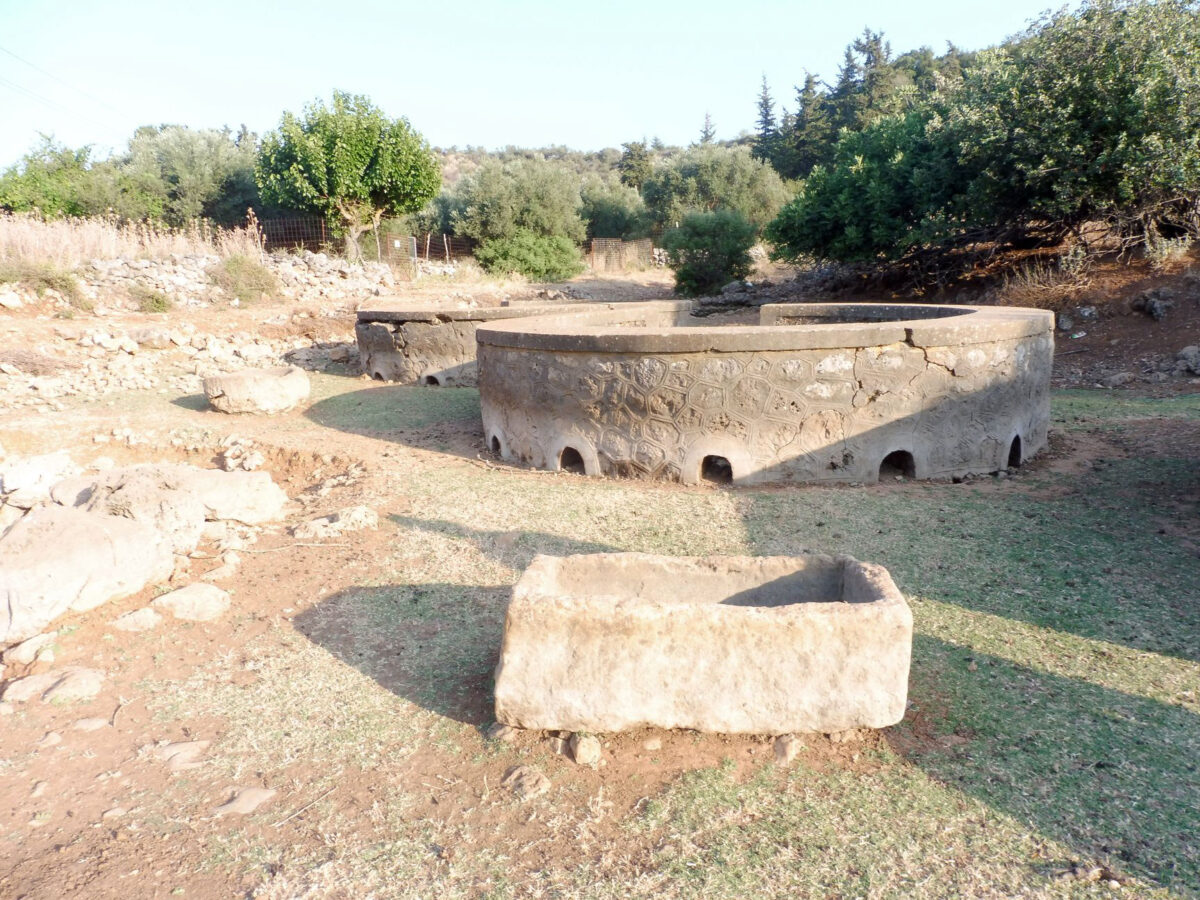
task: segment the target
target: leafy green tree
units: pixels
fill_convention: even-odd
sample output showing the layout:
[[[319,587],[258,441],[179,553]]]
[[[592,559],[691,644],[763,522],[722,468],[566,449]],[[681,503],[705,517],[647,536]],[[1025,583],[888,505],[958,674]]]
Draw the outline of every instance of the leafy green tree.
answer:
[[[1088,0],[1077,11],[1051,14],[1006,47],[983,52],[931,96],[908,113],[881,118],[859,131],[843,130],[831,165],[814,169],[800,194],[767,231],[779,255],[789,259],[809,255],[838,260],[896,260],[910,253],[945,250],[979,241],[1003,245],[1056,242],[1088,221],[1105,221],[1132,241],[1186,233],[1200,237],[1200,4],[1195,0]]]
[[[755,240],[756,228],[734,210],[719,210],[712,212],[697,212],[686,215],[680,225],[664,234],[663,245],[668,255],[668,263],[675,273],[676,292],[684,296],[700,296],[714,293],[730,282],[747,276],[753,267],[749,251]]]
[[[617,166],[621,182],[639,191],[653,170],[653,159],[644,140],[639,142],[630,142],[622,144],[623,152]]]
[[[319,100],[307,106],[302,117],[285,111],[278,129],[264,136],[256,168],[256,181],[265,200],[299,209],[310,209],[323,215],[345,236],[347,256],[352,259],[360,259],[359,235],[377,226],[385,214],[398,215],[419,210],[436,195],[440,184],[440,168],[427,143],[404,118],[390,119],[365,97],[336,91],[328,108]]]
[[[457,208],[453,214],[454,233],[481,241],[512,238],[520,231],[551,237],[561,236],[574,243],[583,242],[587,229],[580,215],[581,203],[579,180],[576,175],[559,163],[529,159],[515,159],[509,162],[489,161],[461,181],[457,191]]]
[[[710,113],[706,110],[699,141],[700,144],[712,144],[715,138],[715,128]]]
[[[87,214],[80,201],[80,186],[87,177],[90,153],[90,146],[74,150],[56,143],[48,136],[43,135],[41,144],[0,176],[0,207],[15,212],[37,211],[48,217],[74,216]]]
[[[1000,222],[1020,236],[1041,230],[1052,240],[1090,220],[1107,220],[1127,235],[1162,229],[1200,231],[1200,4],[1192,0],[1088,0],[1075,13],[1058,12],[1043,19],[1010,47],[982,54],[944,111],[944,130],[929,137],[955,145],[969,180],[952,211],[974,226]]]
[[[109,160],[92,162],[90,147],[75,149],[65,147],[44,136],[40,144],[19,162],[0,175],[0,208],[12,211],[36,211],[47,217],[80,216],[111,214],[130,220],[154,219],[162,216],[162,193],[157,183],[145,184],[132,177],[117,164]]]
[[[687,213],[696,211],[733,210],[757,227],[761,227],[772,219],[791,195],[777,173],[768,165],[752,157],[749,148],[704,145],[692,148],[658,166],[644,184],[642,193],[649,213],[656,224],[665,227],[679,223]]]
[[[225,226],[243,221],[249,207],[259,206],[259,196],[253,178],[257,154],[254,136],[243,130],[236,141],[230,130],[203,129],[195,130],[176,125],[139,127],[130,141],[128,152],[120,166],[124,173],[151,192],[160,195],[165,221],[175,226],[206,217]]]
[[[614,238],[631,240],[648,236],[651,224],[643,201],[639,193],[631,187],[603,179],[597,176],[591,176],[584,182],[581,192],[582,205],[581,214],[587,225],[587,237],[592,238]]]

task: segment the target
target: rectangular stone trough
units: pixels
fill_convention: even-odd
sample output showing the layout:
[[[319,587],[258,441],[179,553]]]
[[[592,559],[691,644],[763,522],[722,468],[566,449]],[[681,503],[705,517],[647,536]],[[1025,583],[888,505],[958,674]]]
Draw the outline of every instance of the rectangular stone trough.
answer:
[[[882,728],[900,721],[905,711],[912,636],[912,613],[885,568],[841,556],[675,558],[631,553],[536,557],[515,587],[506,619],[501,657],[496,676],[496,718],[501,723],[532,729],[613,732],[644,726],[693,729],[705,732],[768,734],[841,731],[859,727]]]

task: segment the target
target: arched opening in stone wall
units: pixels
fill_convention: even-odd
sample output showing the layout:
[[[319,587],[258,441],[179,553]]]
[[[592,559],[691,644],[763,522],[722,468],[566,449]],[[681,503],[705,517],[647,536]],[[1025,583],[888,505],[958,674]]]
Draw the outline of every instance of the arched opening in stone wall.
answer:
[[[380,381],[384,381],[386,380],[381,372],[376,370],[371,373],[374,380]]]
[[[915,478],[915,463],[912,453],[902,450],[890,452],[881,462],[879,472],[879,480],[899,478]]]
[[[422,378],[422,384],[428,386],[440,386],[440,381],[435,375],[427,375]]]
[[[1007,465],[1010,468],[1016,468],[1020,466],[1022,462],[1022,443],[1019,435],[1013,438],[1008,454]]]
[[[498,436],[493,434],[490,440],[490,448],[493,453],[499,454],[502,452],[502,448],[500,440]]]
[[[559,457],[559,470],[579,474],[586,474],[586,468],[582,457],[578,450],[569,446],[563,448]]]
[[[708,455],[703,458],[700,469],[700,480],[718,484],[730,484],[733,480],[733,472],[732,465],[726,457],[715,455]]]

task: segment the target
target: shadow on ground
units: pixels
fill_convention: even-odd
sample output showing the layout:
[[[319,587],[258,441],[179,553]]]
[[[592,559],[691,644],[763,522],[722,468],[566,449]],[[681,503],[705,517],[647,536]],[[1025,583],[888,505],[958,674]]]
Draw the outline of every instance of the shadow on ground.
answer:
[[[1147,875],[1165,886],[1188,893],[1200,888],[1200,847],[1194,837],[1200,830],[1200,718],[1185,709],[1041,671],[920,634],[915,637],[910,701],[915,712],[899,726],[884,733],[895,750],[936,779],[1045,834],[1073,846],[1085,859],[1108,865],[1114,872]],[[933,741],[919,732],[931,729],[941,737]]]
[[[304,414],[308,419],[321,426],[349,433],[388,440],[396,443],[474,458],[484,447],[478,391],[472,388],[451,388],[380,385],[328,396],[314,402]]]
[[[482,729],[493,723],[493,673],[499,657],[504,618],[511,594],[511,585],[415,584],[396,583],[382,586],[353,588],[333,594],[293,619],[295,629],[342,661],[369,676],[387,690],[431,712]],[[557,535],[527,531],[493,531],[474,529],[451,522],[393,515],[388,518],[398,526],[473,542],[480,552],[520,571],[540,552],[558,555],[612,551],[609,546],[565,539]]]

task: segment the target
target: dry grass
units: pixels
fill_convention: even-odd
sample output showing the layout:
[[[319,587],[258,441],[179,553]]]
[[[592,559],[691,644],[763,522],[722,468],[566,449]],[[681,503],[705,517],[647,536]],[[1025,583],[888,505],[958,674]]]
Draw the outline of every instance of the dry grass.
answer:
[[[0,214],[0,261],[39,266],[52,266],[61,270],[74,270],[94,259],[132,258],[161,259],[176,255],[207,255],[228,258],[235,255],[259,257],[262,251],[258,231],[251,226],[227,230],[214,228],[202,222],[180,229],[148,223],[122,223],[114,218],[71,218],[47,220],[28,214]]]

